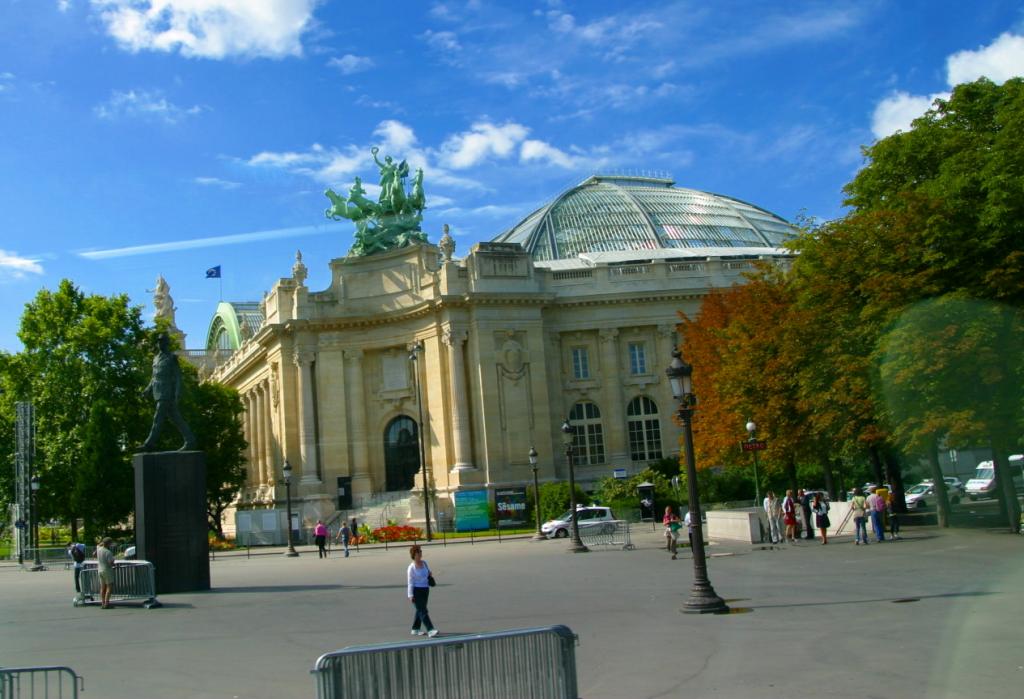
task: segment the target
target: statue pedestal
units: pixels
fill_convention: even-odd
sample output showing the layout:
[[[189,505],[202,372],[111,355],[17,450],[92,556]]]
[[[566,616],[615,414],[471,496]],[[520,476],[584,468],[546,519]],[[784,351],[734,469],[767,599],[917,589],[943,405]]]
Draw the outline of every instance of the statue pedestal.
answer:
[[[135,475],[135,519],[137,557],[154,563],[157,594],[206,590],[210,589],[209,550],[206,508],[206,470],[204,453],[200,451],[140,453],[133,457]]]

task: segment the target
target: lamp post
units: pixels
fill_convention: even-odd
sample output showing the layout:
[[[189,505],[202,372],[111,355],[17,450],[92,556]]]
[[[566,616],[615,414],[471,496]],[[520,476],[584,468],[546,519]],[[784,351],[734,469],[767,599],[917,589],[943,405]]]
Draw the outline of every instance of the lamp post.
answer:
[[[287,549],[284,555],[287,557],[298,557],[298,553],[294,547],[292,533],[292,516],[290,488],[292,468],[286,457],[282,469],[286,491],[286,507],[287,521],[286,525],[287,545]]]
[[[534,485],[536,532],[532,539],[535,541],[542,541],[546,539],[541,530],[541,521],[539,491],[538,474],[538,453],[532,445],[528,454],[533,477]]]
[[[30,541],[34,540],[34,566],[29,570],[34,571],[46,570],[40,559],[37,506],[38,508],[38,492],[40,488],[40,480],[37,475],[33,475],[30,480],[31,501],[30,505],[31,521],[31,526]]]
[[[575,553],[589,552],[589,548],[584,545],[579,535],[577,503],[576,499],[574,473],[574,458],[573,431],[567,419],[562,425],[561,429],[565,446],[566,457],[568,462],[570,493],[570,501],[572,524],[571,528],[572,534],[572,540],[569,551]]]
[[[419,424],[417,436],[423,481],[423,492],[425,523],[425,537],[428,542],[432,540],[430,513],[430,482],[429,473],[425,456],[424,437],[425,426],[424,422],[420,386],[418,376],[418,357],[425,347],[421,341],[416,341],[410,348],[409,358],[412,363],[413,380],[416,394]]]
[[[755,448],[757,424],[751,419],[747,422],[745,426],[748,433],[748,442],[752,448],[751,449],[753,455],[754,471],[755,495],[755,507],[760,507],[761,503],[759,487],[759,480],[758,471],[759,467],[758,456],[758,449]]]
[[[670,366],[666,371],[671,387],[673,395],[679,404],[678,414],[683,426],[684,445],[687,473],[690,521],[693,534],[692,543],[694,574],[694,583],[683,609],[683,613],[727,613],[729,609],[725,602],[715,592],[708,578],[703,538],[703,530],[697,483],[697,478],[693,447],[693,441],[691,421],[696,398],[692,391],[692,366],[683,362],[678,349],[673,351],[673,358]]]

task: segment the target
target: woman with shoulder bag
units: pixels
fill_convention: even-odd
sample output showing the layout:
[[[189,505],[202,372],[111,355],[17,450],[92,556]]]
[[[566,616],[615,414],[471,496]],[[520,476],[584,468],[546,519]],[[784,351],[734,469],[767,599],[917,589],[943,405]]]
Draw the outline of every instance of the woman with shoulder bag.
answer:
[[[422,558],[422,548],[418,545],[413,545],[409,550],[412,561],[407,570],[407,592],[408,598],[415,608],[415,615],[411,630],[411,635],[427,635],[432,638],[437,635],[438,631],[433,625],[428,613],[427,606],[429,595],[429,588],[436,585],[428,565]]]
[[[814,513],[815,523],[821,534],[822,542],[823,546],[828,543],[827,536],[827,531],[830,526],[828,514],[830,508],[827,500],[822,497],[820,493],[816,493],[813,498],[812,509]]]

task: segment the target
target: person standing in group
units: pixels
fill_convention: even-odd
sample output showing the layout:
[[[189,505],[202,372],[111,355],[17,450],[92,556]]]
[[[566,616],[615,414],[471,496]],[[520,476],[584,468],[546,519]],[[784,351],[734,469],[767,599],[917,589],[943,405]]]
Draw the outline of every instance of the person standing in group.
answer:
[[[407,570],[407,594],[408,598],[415,608],[414,620],[411,629],[411,635],[427,635],[434,638],[439,632],[433,625],[427,607],[429,596],[429,588],[435,584],[429,567],[422,557],[422,548],[418,545],[412,545],[409,550],[412,561]]]
[[[677,558],[677,550],[679,531],[682,525],[678,516],[674,511],[671,506],[666,506],[663,522],[665,529],[665,535],[668,541],[668,550],[672,555],[673,560]]]
[[[798,501],[800,507],[801,519],[804,529],[804,538],[811,540],[815,539],[814,532],[814,523],[812,517],[812,496],[803,489],[799,489],[798,494]]]
[[[687,529],[688,533],[688,539],[689,545],[692,552],[693,544],[693,525],[691,515],[689,509],[684,517],[683,524]]]
[[[797,506],[794,500],[792,489],[787,489],[781,508],[783,513],[783,521],[785,528],[785,537],[787,542],[792,543],[796,543],[796,510]]]
[[[827,531],[830,526],[830,521],[828,515],[830,507],[827,499],[823,498],[820,493],[815,493],[812,503],[812,510],[814,514],[816,527],[819,529],[823,545],[828,544]]]
[[[344,557],[349,557],[349,547],[351,536],[351,531],[347,523],[343,519],[338,535],[338,539],[342,544],[344,553]]]
[[[769,526],[769,534],[771,543],[776,544],[781,543],[780,518],[782,513],[780,502],[772,490],[768,490],[763,502],[763,507],[767,517]]]
[[[872,526],[877,542],[881,543],[885,541],[883,518],[883,514],[886,506],[885,501],[875,489],[867,498],[866,501],[869,516],[871,520]]]
[[[114,581],[114,564],[115,560],[114,555],[110,549],[113,543],[111,537],[104,537],[97,548],[96,554],[100,584],[101,609],[110,609],[113,605],[110,604],[110,598]]]
[[[314,540],[318,548],[318,558],[327,558],[326,542],[328,534],[328,530],[322,521],[318,519],[313,532],[314,536]]]
[[[850,510],[853,518],[855,529],[855,542],[858,546],[862,543],[867,546],[868,542],[867,529],[866,523],[867,505],[866,499],[860,487],[856,487],[851,501]]]
[[[350,521],[350,536],[355,537],[356,547],[358,552],[359,545],[358,543],[359,531],[356,518],[352,517]]]
[[[895,499],[894,492],[890,491],[886,499],[887,511],[889,522],[890,536],[891,540],[896,540],[901,539],[900,533],[900,524],[895,507]]]

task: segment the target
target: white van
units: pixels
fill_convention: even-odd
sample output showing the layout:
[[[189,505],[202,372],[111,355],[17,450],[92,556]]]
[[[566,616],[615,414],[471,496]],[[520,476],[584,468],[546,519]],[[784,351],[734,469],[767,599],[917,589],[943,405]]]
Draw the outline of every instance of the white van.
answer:
[[[994,495],[996,484],[993,461],[984,461],[977,465],[975,475],[966,483],[966,493],[971,500],[975,500],[981,497],[990,497]],[[1020,476],[1019,472],[1024,462],[1024,455],[1017,454],[1009,457],[1010,470],[1015,482]]]

